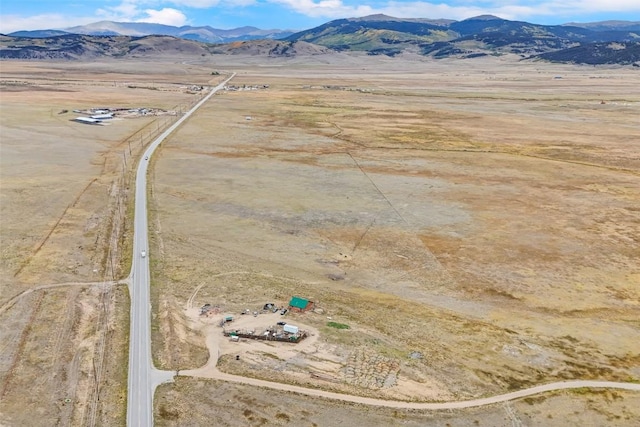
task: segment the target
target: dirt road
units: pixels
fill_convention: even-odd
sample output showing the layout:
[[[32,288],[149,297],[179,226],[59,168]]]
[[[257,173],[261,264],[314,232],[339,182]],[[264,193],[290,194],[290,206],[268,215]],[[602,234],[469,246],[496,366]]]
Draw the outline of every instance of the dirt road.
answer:
[[[9,300],[0,307],[0,314],[4,313],[14,305],[19,299],[24,297],[30,294],[35,291],[46,289],[56,288],[70,286],[78,286],[82,287],[91,286],[98,286],[102,285],[107,286],[111,286],[119,284],[127,284],[127,279],[122,281],[115,281],[93,282],[71,282],[55,284],[50,284],[38,286],[33,287],[25,290],[9,299]]]
[[[343,394],[315,389],[228,374],[221,372],[217,368],[219,353],[219,341],[222,337],[220,333],[208,333],[206,343],[210,353],[210,357],[206,365],[197,369],[180,371],[180,375],[186,376],[207,378],[267,388],[276,390],[293,392],[309,396],[320,397],[375,406],[402,409],[441,410],[471,408],[505,402],[542,393],[560,390],[586,388],[613,388],[640,392],[640,384],[603,381],[597,381],[583,380],[554,382],[508,393],[473,400],[426,403],[399,401],[379,399]]]

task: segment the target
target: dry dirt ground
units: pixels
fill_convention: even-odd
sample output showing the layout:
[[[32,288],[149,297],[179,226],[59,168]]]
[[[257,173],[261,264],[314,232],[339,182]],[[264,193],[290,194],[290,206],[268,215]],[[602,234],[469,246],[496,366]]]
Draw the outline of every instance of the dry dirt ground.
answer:
[[[129,200],[127,190],[129,172],[141,150],[161,128],[173,120],[173,116],[117,119],[105,126],[90,126],[72,122],[74,109],[147,107],[173,110],[187,107],[199,98],[199,94],[189,93],[188,85],[203,84],[212,79],[211,70],[180,64],[159,65],[122,61],[115,63],[36,63],[4,62],[0,63],[0,240],[0,425],[122,425],[125,415],[129,303],[126,286],[112,284],[128,273],[127,251],[127,231],[124,222]]]
[[[220,370],[367,396],[411,400],[458,399],[493,394],[562,378],[639,380],[640,354],[638,238],[640,234],[639,75],[631,69],[561,66],[496,58],[465,61],[423,62],[337,56],[284,60],[221,57],[212,62],[166,60],[152,64],[129,61],[73,64],[3,62],[0,113],[1,268],[0,273],[0,425],[122,425],[125,408],[128,297],[125,286],[100,286],[128,271],[127,181],[131,158],[166,122],[154,117],[117,121],[103,128],[70,123],[71,109],[110,106],[180,108],[199,98],[184,86],[212,82],[211,70],[239,71],[233,85],[258,88],[217,95],[167,142],[153,159],[151,190],[154,356],[159,367],[183,370],[205,366],[207,335],[222,331],[197,315],[197,308],[208,302],[237,317],[242,309],[258,310],[266,301],[284,305],[293,294],[313,299],[319,310],[301,315],[259,315],[256,320],[273,323],[273,316],[314,331],[314,339],[293,348],[221,341]],[[563,392],[490,408],[448,413],[407,412],[364,407],[182,376],[157,392],[155,419],[159,425],[447,425],[554,425],[563,420],[580,425],[637,425],[638,393]],[[349,325],[350,330],[328,327],[329,320]]]

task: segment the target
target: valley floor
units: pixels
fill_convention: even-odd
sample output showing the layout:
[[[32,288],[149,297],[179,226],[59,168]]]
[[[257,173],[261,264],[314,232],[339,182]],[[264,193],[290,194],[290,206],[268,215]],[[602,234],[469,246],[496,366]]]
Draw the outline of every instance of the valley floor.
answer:
[[[267,328],[282,320],[312,332],[313,337],[300,345],[221,341],[218,368],[228,373],[363,396],[412,401],[471,399],[564,379],[640,381],[638,309],[640,165],[639,74],[629,69],[525,63],[506,58],[432,61],[337,55],[275,60],[219,55],[213,61],[73,63],[2,63],[2,262],[0,300],[3,343],[0,368],[0,424],[20,425],[27,413],[39,413],[42,423],[122,425],[126,400],[126,357],[128,298],[124,286],[115,283],[129,272],[130,170],[145,143],[173,120],[170,116],[118,120],[104,127],[71,123],[72,109],[110,106],[151,107],[180,112],[200,97],[188,87],[216,82],[214,72],[236,71],[235,88],[216,95],[165,142],[153,158],[149,177],[154,360],[159,368],[186,372],[204,366],[209,358],[206,342],[223,331],[198,311],[205,303],[239,320],[241,311],[259,312],[266,302],[286,307],[292,295],[312,299],[316,310],[303,313],[249,315],[238,327]],[[560,392],[487,408],[440,413],[365,407],[200,378],[181,377],[157,390],[155,419],[158,425],[363,425],[557,425],[562,424],[635,425],[640,417],[638,392],[584,390]],[[92,368],[105,354],[100,377]],[[47,288],[70,282],[78,285]]]

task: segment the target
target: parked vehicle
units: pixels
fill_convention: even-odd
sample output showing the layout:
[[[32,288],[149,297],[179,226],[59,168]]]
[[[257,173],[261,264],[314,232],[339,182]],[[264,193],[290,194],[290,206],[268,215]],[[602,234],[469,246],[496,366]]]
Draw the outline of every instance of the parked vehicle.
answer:
[[[288,309],[284,308],[280,311],[281,316],[282,315],[285,315],[288,311]]]

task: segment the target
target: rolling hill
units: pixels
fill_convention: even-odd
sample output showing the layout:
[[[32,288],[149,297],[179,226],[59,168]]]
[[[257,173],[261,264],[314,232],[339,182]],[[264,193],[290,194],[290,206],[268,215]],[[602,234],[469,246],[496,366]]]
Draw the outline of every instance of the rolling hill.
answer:
[[[581,45],[559,51],[545,53],[538,56],[541,59],[553,62],[587,64],[591,65],[606,64],[614,64],[627,65],[632,64],[636,66],[640,66],[640,42],[610,42],[608,43],[596,43]]]
[[[277,57],[287,57],[326,54],[334,51],[362,53],[392,57],[412,54],[434,59],[451,58],[469,59],[482,56],[518,55],[522,60],[540,60],[592,64],[605,64],[640,65],[637,53],[640,45],[640,33],[637,22],[617,21],[585,24],[548,26],[502,19],[489,14],[463,20],[401,19],[378,14],[366,17],[336,20],[278,39],[271,33],[251,27],[244,27],[232,30],[215,30],[210,27],[173,27],[156,24],[101,22],[82,27],[69,28],[66,33],[49,30],[13,33],[0,39],[0,59],[56,59],[69,60],[99,57],[131,57],[174,54],[203,56],[215,54],[234,55],[238,54]],[[225,43],[200,42],[204,39],[227,40]],[[80,31],[97,34],[90,35],[76,34]],[[143,33],[159,33],[164,35],[139,35]],[[244,39],[261,36],[254,40]]]
[[[615,42],[632,43],[640,41],[640,31],[628,30],[635,27],[633,22],[628,25],[621,23],[608,27],[596,26],[594,31],[586,26],[571,26],[567,25],[549,26],[506,20],[490,15],[484,15],[460,21],[437,21],[413,19],[400,19],[377,14],[370,19],[364,18],[335,20],[314,28],[293,34],[286,39],[292,41],[302,40],[342,51],[362,51],[374,56],[380,54],[395,56],[405,52],[412,52],[436,58],[456,57],[469,58],[486,55],[518,54],[524,58],[583,46],[593,46],[597,43]],[[609,63],[603,56],[603,63]]]
[[[184,39],[210,43],[224,43],[236,41],[259,39],[281,39],[291,35],[293,31],[273,30],[265,30],[248,26],[225,30],[204,26],[198,27],[186,26],[178,27],[167,25],[148,23],[136,23],[105,21],[101,21],[86,25],[72,27],[62,30],[50,30],[20,31],[8,34],[9,36],[43,38],[50,37],[55,35],[76,34],[98,36],[129,36],[140,37],[150,35],[166,35]]]
[[[290,57],[319,55],[332,52],[331,49],[309,43],[267,39],[243,41],[221,44],[207,44],[170,36],[145,36],[141,37],[123,36],[93,36],[73,34],[67,34],[60,36],[28,38],[22,37],[0,36],[0,59],[47,60],[85,60],[102,57],[109,58],[134,58],[172,56],[177,57],[199,57],[217,54],[232,55],[244,55],[270,57]]]
[[[74,34],[67,34],[61,36],[30,38],[5,36],[0,39],[0,58],[7,59],[54,60],[84,60],[103,57],[135,57],[178,54],[195,56],[209,53],[206,45],[201,43],[167,36],[149,36],[141,37],[119,36],[90,36]]]

